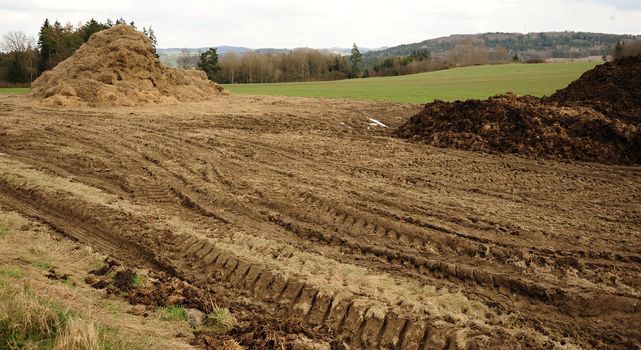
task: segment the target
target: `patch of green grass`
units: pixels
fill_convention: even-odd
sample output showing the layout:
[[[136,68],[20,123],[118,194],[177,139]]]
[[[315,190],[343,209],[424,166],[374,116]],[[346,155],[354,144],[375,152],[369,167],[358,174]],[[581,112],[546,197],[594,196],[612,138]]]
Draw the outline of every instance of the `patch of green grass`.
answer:
[[[96,328],[98,332],[98,336],[100,340],[101,345],[100,349],[105,350],[123,350],[132,349],[132,345],[125,342],[120,334],[118,329],[113,327],[102,325],[97,325]]]
[[[0,269],[0,274],[3,275],[14,278],[19,278],[23,275],[21,271],[18,267],[14,266],[6,266],[1,268]]]
[[[448,101],[470,99],[481,99],[501,93],[513,92],[519,95],[530,95],[539,96],[548,95],[566,86],[586,71],[595,67],[599,62],[580,62],[533,64],[512,64],[463,67],[439,71],[393,77],[382,77],[321,82],[258,84],[228,84],[222,85],[233,93],[245,94],[318,97],[417,103],[427,103],[437,99]]]
[[[48,271],[54,267],[52,263],[45,261],[35,261],[30,264],[33,266],[33,267],[47,271]]]
[[[38,257],[42,257],[47,255],[47,253],[46,252],[42,250],[37,248],[32,247],[28,249],[28,252],[33,255]]]
[[[133,280],[133,285],[135,288],[139,288],[145,285],[147,281],[147,278],[139,274],[135,274]]]
[[[70,315],[60,307],[48,301],[37,298],[30,288],[21,288],[11,285],[4,285],[0,290],[0,349],[9,344],[11,348],[25,348],[42,349],[53,348],[59,334],[64,330]]]
[[[9,232],[7,228],[3,227],[0,226],[0,238],[5,236],[8,235]]]
[[[159,308],[158,311],[161,319],[167,321],[181,321],[186,319],[186,312],[183,306],[170,306],[169,307]]]
[[[30,90],[30,88],[0,88],[0,94],[27,94]]]
[[[117,350],[154,348],[153,346],[138,345],[127,340],[119,333],[118,328],[110,327],[85,320],[79,313],[68,310],[51,300],[39,297],[29,285],[25,284],[21,286],[14,283],[9,283],[0,277],[0,349],[94,349]]]
[[[226,333],[232,330],[236,326],[237,322],[236,318],[233,316],[227,308],[220,308],[216,307],[207,315],[206,325],[212,327],[212,330],[219,333]]]
[[[54,268],[53,264],[48,256],[47,252],[37,248],[32,247],[27,251],[38,260],[33,261],[30,265],[36,268],[47,271]]]
[[[117,304],[110,301],[104,301],[102,304],[103,309],[104,309],[111,314],[115,316],[121,315],[123,312],[123,310],[120,305]]]

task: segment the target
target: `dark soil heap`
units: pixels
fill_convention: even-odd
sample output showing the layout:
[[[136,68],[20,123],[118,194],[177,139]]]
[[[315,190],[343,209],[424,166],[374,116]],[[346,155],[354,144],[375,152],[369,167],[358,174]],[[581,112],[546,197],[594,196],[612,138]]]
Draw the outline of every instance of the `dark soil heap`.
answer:
[[[622,59],[599,66],[585,74],[565,89],[557,91],[553,96],[541,99],[529,96],[520,97],[510,94],[500,95],[484,100],[473,100],[449,102],[437,101],[426,105],[421,112],[411,118],[396,131],[399,137],[427,143],[439,147],[448,147],[483,152],[516,154],[539,158],[558,158],[617,164],[641,164],[641,125],[638,112],[641,101],[640,77],[641,58],[635,57]]]
[[[585,73],[577,80],[573,82],[567,87],[544,99],[547,102],[555,102],[561,105],[575,105],[588,106],[612,118],[616,118],[635,125],[641,125],[641,55],[626,57],[600,65]]]
[[[118,106],[130,106],[151,104],[174,103],[178,101],[198,101],[211,98],[223,92],[223,88],[208,80],[204,72],[197,70],[174,69],[163,66],[156,56],[153,45],[147,37],[130,26],[122,24],[96,33],[70,57],[42,75],[32,83],[32,90],[28,96],[36,99],[40,104],[52,106],[88,106],[95,107]]]

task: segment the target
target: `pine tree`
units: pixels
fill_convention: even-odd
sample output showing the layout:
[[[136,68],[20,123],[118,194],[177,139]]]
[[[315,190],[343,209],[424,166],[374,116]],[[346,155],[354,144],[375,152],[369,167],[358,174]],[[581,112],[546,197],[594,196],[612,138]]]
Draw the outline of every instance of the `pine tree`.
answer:
[[[154,32],[151,26],[147,30],[144,26],[143,29],[143,34],[151,40],[153,48],[154,48],[154,52],[156,52],[157,43],[157,40]],[[156,57],[159,58],[159,54],[155,53]]]
[[[38,40],[38,47],[40,54],[40,58],[38,64],[38,70],[39,74],[51,68],[51,57],[55,49],[52,36],[52,28],[47,18],[45,21],[40,30]]]
[[[91,19],[91,20],[86,23],[80,28],[82,40],[84,42],[88,41],[92,34],[105,29],[107,29],[110,27],[108,25],[104,24],[98,22],[92,18]]]
[[[216,48],[210,48],[209,50],[202,53],[198,62],[198,69],[203,70],[206,74],[209,80],[214,81],[217,74],[221,68],[218,63],[218,56]]]
[[[358,48],[354,42],[351,52],[351,55],[350,60],[352,64],[352,76],[355,77],[360,77],[361,75],[361,66],[362,56]]]
[[[29,77],[28,70],[23,65],[21,57],[24,53],[16,52],[11,52],[11,60],[7,69],[6,76],[8,81],[12,83],[24,83],[29,82]]]

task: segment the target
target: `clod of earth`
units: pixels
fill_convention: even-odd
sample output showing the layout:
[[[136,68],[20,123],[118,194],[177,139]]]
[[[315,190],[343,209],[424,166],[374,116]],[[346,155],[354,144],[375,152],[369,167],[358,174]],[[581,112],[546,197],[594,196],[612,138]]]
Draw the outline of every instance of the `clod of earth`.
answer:
[[[110,258],[105,258],[104,265],[100,267],[101,268],[95,270],[89,271],[89,273],[98,276],[103,276],[107,274],[115,267],[119,266],[119,263],[114,260]]]
[[[131,291],[134,287],[134,283],[135,273],[128,269],[127,270],[121,271],[116,272],[113,283],[115,287],[122,291]]]
[[[69,274],[58,274],[54,269],[50,269],[46,275],[45,275],[48,279],[64,281],[67,281],[71,275]]]

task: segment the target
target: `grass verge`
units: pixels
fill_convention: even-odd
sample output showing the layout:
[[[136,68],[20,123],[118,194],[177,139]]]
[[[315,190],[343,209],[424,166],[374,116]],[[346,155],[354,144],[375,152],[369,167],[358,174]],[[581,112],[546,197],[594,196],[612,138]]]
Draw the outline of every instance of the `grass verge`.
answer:
[[[110,332],[105,332],[105,327],[86,320],[77,314],[70,312],[51,300],[39,297],[29,285],[23,284],[21,287],[0,279],[0,333],[0,349],[52,349],[56,350],[69,349],[125,349],[125,342],[118,333]]]
[[[0,88],[0,94],[18,94],[22,95],[23,94],[27,94],[30,90],[30,88]]]

